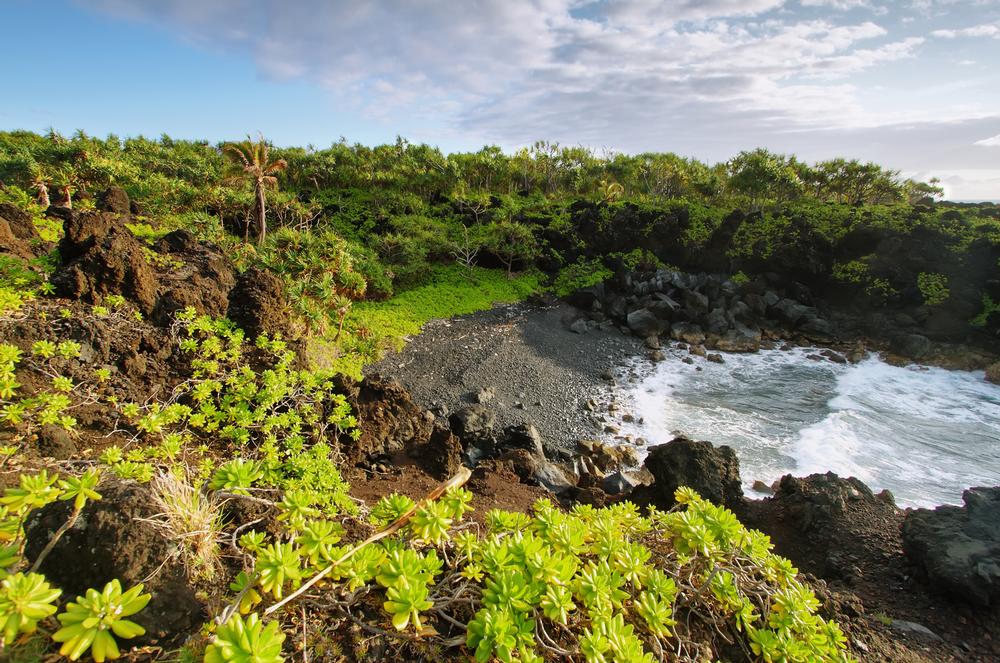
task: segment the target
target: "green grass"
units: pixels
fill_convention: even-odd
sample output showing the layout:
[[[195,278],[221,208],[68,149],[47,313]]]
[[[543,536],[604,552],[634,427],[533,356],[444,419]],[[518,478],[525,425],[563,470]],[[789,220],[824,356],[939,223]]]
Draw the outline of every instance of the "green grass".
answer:
[[[538,273],[525,273],[508,279],[504,271],[475,267],[470,271],[459,265],[432,267],[424,284],[400,292],[386,301],[356,303],[349,313],[339,345],[329,339],[312,341],[309,354],[313,361],[347,375],[360,378],[362,367],[378,360],[390,349],[401,350],[409,336],[417,334],[428,321],[490,309],[494,304],[521,301],[542,288]]]

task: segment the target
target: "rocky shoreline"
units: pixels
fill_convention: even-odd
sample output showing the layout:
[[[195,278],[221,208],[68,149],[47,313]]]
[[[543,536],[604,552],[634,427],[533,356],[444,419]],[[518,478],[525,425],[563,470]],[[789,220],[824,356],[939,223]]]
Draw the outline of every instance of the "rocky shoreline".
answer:
[[[488,466],[507,466],[521,481],[557,492],[565,503],[607,504],[623,498],[667,508],[673,504],[673,485],[690,485],[717,502],[729,505],[742,520],[772,536],[779,551],[812,577],[831,613],[853,625],[852,643],[863,660],[996,660],[1000,653],[1000,604],[995,593],[1000,585],[1000,535],[989,522],[1000,522],[999,488],[966,491],[967,508],[899,509],[887,491],[876,495],[859,481],[830,474],[782,478],[770,499],[745,499],[733,450],[704,442],[653,440],[642,468],[634,469],[640,458],[611,443],[615,436],[615,382],[637,377],[636,363],[645,355],[651,366],[663,356],[661,343],[705,358],[715,350],[731,350],[732,328],[720,335],[686,336],[698,322],[658,323],[659,334],[639,326],[634,315],[606,317],[594,297],[588,311],[551,301],[505,307],[432,324],[400,353],[387,357],[371,371],[398,380],[409,390],[417,407],[429,409],[426,418],[456,436],[454,454],[467,461],[485,458]],[[898,340],[838,340],[832,333],[821,337],[780,321],[764,325],[748,350],[792,344],[828,344],[816,359],[840,362],[861,360],[869,349],[882,349],[887,360],[905,363],[906,344]],[[985,366],[992,356],[977,349],[916,342],[922,360],[954,367]]]

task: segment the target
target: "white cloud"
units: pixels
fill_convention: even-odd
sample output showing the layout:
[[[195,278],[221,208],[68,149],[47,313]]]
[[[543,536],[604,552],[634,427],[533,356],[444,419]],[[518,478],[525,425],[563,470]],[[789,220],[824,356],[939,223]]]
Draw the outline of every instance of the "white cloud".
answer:
[[[990,147],[1000,147],[1000,134],[993,136],[985,139],[979,140],[974,143],[976,145]]]
[[[988,37],[1000,39],[1000,25],[992,24],[985,24],[959,29],[944,29],[934,30],[931,34],[936,37],[950,39],[964,37]]]
[[[486,0],[467,4],[444,0],[384,0],[350,3],[321,0],[80,0],[105,12],[162,26],[204,47],[246,54],[265,78],[314,81],[329,90],[335,104],[391,125],[415,118],[476,143],[491,139],[509,147],[542,138],[634,151],[673,149],[707,158],[725,158],[745,147],[771,145],[810,156],[869,154],[902,167],[936,153],[910,150],[916,136],[932,137],[939,154],[952,155],[955,145],[971,146],[977,139],[967,133],[975,127],[980,136],[1000,132],[1000,126],[978,121],[993,115],[975,93],[939,95],[933,107],[890,105],[894,90],[911,90],[918,78],[881,91],[869,80],[883,65],[919,57],[925,40],[903,26],[901,14],[882,17],[887,4],[876,0]],[[936,38],[975,32],[987,37],[987,23],[971,29],[933,31]],[[922,9],[952,8],[948,0],[927,0]],[[875,20],[860,20],[845,11],[864,7]],[[890,151],[872,154],[872,143],[891,145],[899,159]],[[868,129],[892,126],[881,139]]]

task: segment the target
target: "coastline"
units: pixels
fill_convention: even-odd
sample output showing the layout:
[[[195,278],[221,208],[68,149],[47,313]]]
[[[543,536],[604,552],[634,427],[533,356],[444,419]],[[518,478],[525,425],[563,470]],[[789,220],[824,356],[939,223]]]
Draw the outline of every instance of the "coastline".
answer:
[[[507,305],[447,320],[433,320],[398,353],[390,354],[366,369],[366,375],[378,374],[400,381],[416,402],[443,419],[460,408],[479,402],[479,390],[486,390],[482,403],[495,413],[499,427],[533,424],[541,435],[547,454],[565,459],[574,451],[576,440],[606,437],[600,409],[611,395],[614,374],[644,350],[642,340],[621,334],[617,328],[596,329],[584,335],[572,332],[567,324],[578,312],[566,303],[526,303]]]

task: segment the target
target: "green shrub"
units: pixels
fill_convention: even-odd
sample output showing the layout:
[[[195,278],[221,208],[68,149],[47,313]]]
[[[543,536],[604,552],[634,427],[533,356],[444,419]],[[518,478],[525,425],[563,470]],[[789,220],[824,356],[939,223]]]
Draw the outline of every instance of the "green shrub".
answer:
[[[950,291],[948,287],[948,278],[944,274],[934,273],[926,273],[922,272],[918,274],[917,285],[923,297],[924,303],[929,306],[939,305],[945,302],[950,296]]]

